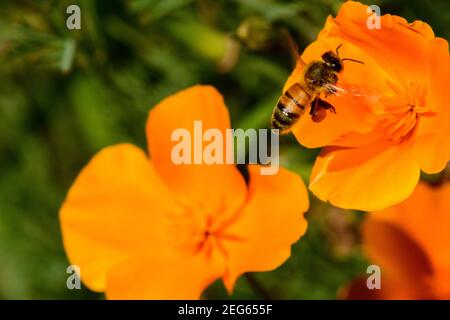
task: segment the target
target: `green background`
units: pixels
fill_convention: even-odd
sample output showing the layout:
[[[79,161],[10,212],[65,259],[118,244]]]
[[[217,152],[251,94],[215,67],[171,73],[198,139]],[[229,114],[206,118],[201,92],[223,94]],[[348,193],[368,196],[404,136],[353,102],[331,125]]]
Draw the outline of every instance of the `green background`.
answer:
[[[58,218],[58,211],[68,189],[79,171],[95,153],[103,147],[127,140],[145,149],[144,127],[148,110],[166,96],[196,83],[213,84],[223,93],[235,128],[267,128],[272,108],[293,65],[283,35],[287,30],[297,40],[301,49],[313,41],[328,15],[336,13],[342,1],[334,0],[289,1],[273,0],[177,0],[81,1],[0,1],[0,299],[102,299],[103,295],[87,290],[67,290],[66,285],[68,263],[62,246]],[[311,197],[312,205],[308,214],[309,228],[305,237],[294,246],[292,257],[280,268],[272,272],[252,274],[239,280],[235,292],[230,298],[319,299],[334,299],[338,289],[354,277],[364,273],[368,263],[361,254],[358,226],[364,214],[334,208]],[[371,1],[365,3],[380,5],[382,13],[398,14],[410,20],[419,19],[429,23],[437,35],[448,39],[450,27],[450,2],[445,0],[428,1]],[[296,143],[292,137],[282,137],[280,150],[281,164],[298,173],[307,181],[317,150],[307,150]],[[69,31],[66,27],[66,9],[69,4],[78,4],[81,8],[82,30]],[[228,298],[222,283],[216,282],[205,293],[204,298]],[[247,37],[241,36],[246,27],[250,32]]]

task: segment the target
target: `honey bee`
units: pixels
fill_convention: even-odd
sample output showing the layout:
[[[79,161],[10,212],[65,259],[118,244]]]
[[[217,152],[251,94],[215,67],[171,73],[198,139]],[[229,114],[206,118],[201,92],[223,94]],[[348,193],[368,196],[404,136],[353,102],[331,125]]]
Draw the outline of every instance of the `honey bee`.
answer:
[[[299,61],[303,66],[303,76],[299,81],[288,88],[278,101],[272,113],[271,125],[273,129],[279,129],[281,134],[287,134],[291,129],[305,113],[308,108],[311,119],[315,122],[321,122],[327,116],[327,111],[336,113],[335,108],[329,103],[321,98],[321,95],[332,95],[339,91],[345,90],[335,85],[338,81],[338,75],[343,69],[343,61],[347,60],[362,64],[364,62],[348,58],[339,58],[339,50],[342,45],[341,43],[334,51],[327,51],[321,57],[322,61],[314,61],[307,64],[302,61],[298,56]]]

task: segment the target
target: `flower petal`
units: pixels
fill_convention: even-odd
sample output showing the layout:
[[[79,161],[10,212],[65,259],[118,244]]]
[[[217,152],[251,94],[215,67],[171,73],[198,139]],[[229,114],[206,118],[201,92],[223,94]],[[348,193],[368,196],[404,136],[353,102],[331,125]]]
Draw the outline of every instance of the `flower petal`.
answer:
[[[207,129],[216,129],[226,141],[226,129],[230,128],[229,114],[220,93],[211,86],[194,86],[165,99],[151,110],[147,124],[147,136],[151,157],[157,171],[162,179],[179,198],[183,198],[190,202],[207,214],[219,212],[224,216],[236,211],[244,201],[246,194],[246,187],[244,179],[233,164],[185,164],[175,164],[171,156],[173,147],[180,143],[171,139],[173,132],[178,129],[186,129],[192,140],[191,152],[195,153],[195,140],[200,141],[200,157],[202,154],[202,150],[210,143],[202,142],[203,134]],[[201,121],[202,132],[197,132],[194,125],[194,121]],[[226,150],[221,149],[219,151],[226,155]],[[228,147],[224,140],[223,148]],[[192,155],[193,162],[196,155]]]
[[[105,287],[106,275],[110,268],[125,259],[130,255],[141,250],[164,250],[161,218],[164,213],[169,211],[176,212],[177,208],[165,187],[160,181],[152,166],[144,152],[135,146],[127,144],[122,144],[103,149],[94,157],[82,171],[72,186],[60,210],[60,217],[64,246],[71,264],[78,265],[81,269],[81,277],[84,283],[91,289],[95,291],[103,291]]]
[[[427,49],[429,69],[428,72],[428,91],[426,105],[437,114],[429,118],[425,117],[421,117],[417,133],[417,137],[414,143],[414,154],[422,170],[430,174],[439,172],[443,170],[450,159],[450,110],[447,103],[450,99],[450,93],[448,89],[447,83],[450,72],[450,67],[448,43],[445,39],[436,38],[428,43]]]
[[[368,7],[360,3],[352,1],[347,1],[341,7],[336,18],[329,18],[325,27],[319,35],[318,40],[333,37],[339,37],[352,43],[357,46],[370,55],[386,69],[394,78],[400,73],[404,79],[420,79],[426,76],[426,60],[424,46],[425,42],[435,37],[429,25],[421,21],[416,21],[413,23],[409,23],[401,17],[388,14],[380,16],[380,28],[369,29],[367,25],[373,13],[367,13]]]
[[[448,230],[450,226],[450,183],[446,183],[441,186],[430,186],[425,183],[419,183],[411,196],[403,202],[395,206],[386,209],[382,211],[371,214],[371,220],[387,223],[394,225],[402,230],[412,239],[421,246],[435,266],[450,266],[450,254],[445,254],[450,252],[450,234]]]
[[[358,280],[343,290],[344,297],[349,298],[406,299],[432,299],[447,298],[450,289],[448,285],[450,260],[448,253],[450,249],[450,235],[447,230],[450,223],[450,182],[439,186],[431,186],[424,183],[419,183],[411,196],[405,201],[377,212],[369,213],[363,225],[363,242],[365,250],[371,260],[382,268],[381,290],[369,290]],[[376,296],[371,295],[373,291],[378,291]]]
[[[329,147],[324,149],[314,165],[309,188],[315,195],[323,201],[330,201],[333,205],[343,208],[370,211],[375,211],[400,202],[408,197],[413,191],[419,179],[420,169],[412,158],[407,145],[390,145],[382,142],[372,144],[365,147],[350,149]]]
[[[227,254],[228,269],[223,282],[230,293],[237,278],[243,273],[253,271],[268,271],[277,268],[290,256],[290,247],[306,232],[307,223],[302,214],[308,210],[309,202],[307,191],[300,177],[282,168],[276,175],[266,176],[260,175],[258,166],[249,166],[250,180],[248,201],[241,214],[223,232],[224,237],[223,247]]]
[[[381,267],[382,273],[387,280],[386,284],[393,283],[397,285],[384,287],[382,282],[381,296],[387,299],[420,299],[428,296],[427,280],[431,277],[433,270],[431,263],[427,256],[418,243],[413,240],[409,235],[395,225],[377,220],[371,218],[377,216],[381,213],[370,214],[363,226],[363,233],[365,250],[372,261]]]
[[[112,269],[108,276],[106,295],[108,299],[135,299],[139,300],[148,299],[160,300],[164,299],[179,300],[198,299],[205,288],[222,275],[224,271],[225,264],[222,256],[212,251],[211,255],[199,254],[187,257],[183,257],[178,255],[172,255],[167,252],[156,251],[143,256],[139,256],[131,258]]]
[[[414,279],[431,275],[432,271],[432,266],[426,254],[418,243],[402,230],[395,225],[370,218],[378,213],[373,213],[363,225],[363,233],[365,248],[369,257],[383,267],[388,274],[397,278],[403,278]]]

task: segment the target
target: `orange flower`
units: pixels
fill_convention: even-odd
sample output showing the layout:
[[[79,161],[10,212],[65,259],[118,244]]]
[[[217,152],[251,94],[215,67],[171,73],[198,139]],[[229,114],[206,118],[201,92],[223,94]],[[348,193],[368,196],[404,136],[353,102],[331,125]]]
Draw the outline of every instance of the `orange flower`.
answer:
[[[281,168],[276,175],[264,176],[259,174],[259,166],[249,165],[249,186],[234,165],[174,165],[171,160],[171,149],[175,143],[171,141],[171,133],[179,127],[192,131],[194,120],[203,120],[203,129],[218,128],[223,134],[230,125],[228,112],[221,96],[214,88],[207,86],[194,86],[165,99],[150,112],[147,124],[147,136],[151,159],[140,149],[130,144],[121,144],[103,149],[87,165],[73,184],[61,209],[60,216],[64,245],[70,262],[81,267],[81,279],[93,291],[106,291],[106,297],[114,299],[196,299],[209,284],[221,277],[230,293],[237,278],[244,272],[272,270],[282,264],[290,255],[290,247],[306,231],[307,223],[303,216],[308,207],[308,198],[306,188],[298,176]]]
[[[412,196],[404,202],[379,212],[370,213],[363,225],[363,241],[368,257],[381,268],[381,290],[367,290],[365,278],[358,280],[345,290],[345,297],[352,299],[450,299],[450,183],[437,187],[431,187],[424,183],[419,183]]]
[[[369,17],[366,6],[356,2],[348,1],[343,4],[336,18],[329,17],[317,40],[307,47],[302,56],[305,62],[320,60],[322,54],[343,44],[339,51],[340,57],[361,60],[364,64],[344,61],[344,70],[339,75],[338,85],[352,93],[329,96],[327,100],[336,108],[337,114],[329,114],[325,120],[315,124],[309,116],[304,116],[292,130],[301,145],[311,148],[325,147],[313,167],[309,189],[322,200],[343,208],[375,211],[400,202],[412,193],[419,179],[420,170],[429,173],[436,173],[442,170],[450,158],[450,95],[447,86],[450,70],[448,44],[446,40],[434,37],[432,29],[425,22],[417,21],[411,24],[400,17],[387,14],[380,17],[380,29],[369,29],[366,24]],[[285,85],[284,91],[302,76],[303,68],[299,63]]]

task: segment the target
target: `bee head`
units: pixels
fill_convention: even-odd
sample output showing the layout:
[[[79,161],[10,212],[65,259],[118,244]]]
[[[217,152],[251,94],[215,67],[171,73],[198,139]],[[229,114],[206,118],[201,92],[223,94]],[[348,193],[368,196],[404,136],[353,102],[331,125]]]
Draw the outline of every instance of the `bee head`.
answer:
[[[342,61],[341,60],[338,56],[337,54],[332,51],[326,51],[322,56],[322,58],[326,65],[333,70],[333,71],[338,72],[342,71],[343,67]]]

